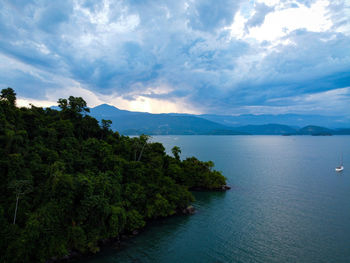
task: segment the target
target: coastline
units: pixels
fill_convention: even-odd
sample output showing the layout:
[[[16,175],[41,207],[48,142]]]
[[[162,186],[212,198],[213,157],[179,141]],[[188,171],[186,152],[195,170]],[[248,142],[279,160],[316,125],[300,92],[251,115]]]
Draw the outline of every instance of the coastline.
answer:
[[[74,262],[80,259],[93,256],[101,252],[101,248],[108,246],[112,246],[117,249],[121,246],[123,242],[131,239],[141,234],[144,230],[148,228],[151,222],[153,223],[160,219],[165,219],[173,217],[187,216],[191,216],[197,214],[197,209],[191,203],[184,209],[177,209],[175,214],[164,217],[157,218],[146,221],[146,225],[141,228],[133,230],[131,233],[122,233],[117,237],[102,240],[98,241],[99,245],[99,251],[96,253],[88,252],[84,253],[77,251],[71,251],[70,254],[66,255],[61,258],[51,258],[44,263],[61,263]],[[228,185],[223,185],[221,188],[211,189],[198,188],[189,190],[192,192],[224,192],[230,190],[232,187]]]

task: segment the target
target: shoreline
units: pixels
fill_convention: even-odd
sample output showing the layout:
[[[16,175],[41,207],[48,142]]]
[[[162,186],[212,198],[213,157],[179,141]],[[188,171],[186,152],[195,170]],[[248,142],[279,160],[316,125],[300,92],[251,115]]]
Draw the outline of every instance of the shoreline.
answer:
[[[99,248],[104,247],[110,245],[117,249],[121,246],[122,242],[134,238],[140,234],[148,227],[150,222],[155,222],[160,219],[165,219],[173,217],[186,216],[190,216],[195,215],[197,211],[194,206],[191,204],[182,210],[178,208],[175,214],[164,217],[152,219],[148,221],[144,227],[139,229],[135,229],[132,233],[123,233],[116,237],[108,239],[100,240],[99,243]],[[70,254],[66,255],[59,259],[53,258],[44,262],[47,263],[65,263],[74,262],[85,257],[91,257],[99,253],[100,253],[100,249],[97,253],[88,252],[84,253],[77,251],[71,251]],[[233,187],[224,184],[221,188],[213,189],[208,189],[200,188],[192,189],[189,191],[196,192],[225,192],[231,189]]]

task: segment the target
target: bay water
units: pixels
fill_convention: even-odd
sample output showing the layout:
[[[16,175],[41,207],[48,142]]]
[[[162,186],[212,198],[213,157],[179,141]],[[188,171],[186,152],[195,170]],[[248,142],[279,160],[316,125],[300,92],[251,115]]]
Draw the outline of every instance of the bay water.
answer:
[[[176,216],[153,221],[137,236],[122,242],[121,248],[111,246],[102,248],[101,252],[92,257],[85,258],[80,262],[93,263],[120,262],[124,263],[145,262],[175,263],[267,262],[350,262],[350,136],[174,136],[154,136],[151,140],[163,143],[169,155],[174,145],[181,147],[181,158],[194,156],[203,161],[212,160],[215,164],[215,169],[222,171],[232,189],[226,192],[195,192],[196,202],[194,203],[197,213],[191,216]],[[339,165],[342,153],[345,170],[340,173],[335,172],[335,167]]]

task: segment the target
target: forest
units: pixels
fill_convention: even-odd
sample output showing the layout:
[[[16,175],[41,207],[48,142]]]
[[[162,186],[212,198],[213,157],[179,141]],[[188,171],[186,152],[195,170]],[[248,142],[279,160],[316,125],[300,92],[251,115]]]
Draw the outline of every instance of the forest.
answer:
[[[97,253],[103,240],[117,239],[123,234],[127,234],[144,227],[149,220],[177,214],[195,200],[190,190],[197,189],[217,190],[226,184],[226,179],[221,173],[213,169],[214,164],[210,161],[203,162],[194,157],[180,159],[181,149],[175,146],[172,150],[172,156],[167,155],[163,144],[151,142],[149,136],[145,135],[134,137],[122,136],[117,132],[111,130],[111,120],[98,121],[89,115],[89,109],[83,98],[71,96],[67,99],[58,99],[59,110],[33,106],[20,108],[16,106],[16,93],[12,88],[2,89],[0,96],[0,261],[5,263],[22,262],[45,262],[52,259],[59,259],[74,252],[83,253]]]

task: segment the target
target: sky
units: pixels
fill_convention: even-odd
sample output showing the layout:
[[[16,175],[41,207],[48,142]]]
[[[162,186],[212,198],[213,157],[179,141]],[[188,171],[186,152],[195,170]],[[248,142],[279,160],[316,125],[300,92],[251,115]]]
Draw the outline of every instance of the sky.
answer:
[[[171,112],[200,114],[205,113],[230,115],[247,114],[283,114],[287,113],[350,116],[350,0],[344,0],[254,0],[250,1],[208,0],[101,0],[97,1],[87,0],[0,0],[0,88],[12,87],[16,92],[19,106],[31,104],[44,107],[54,105],[59,98],[66,98],[71,95],[83,97],[91,108],[105,102],[121,109],[156,113]]]

